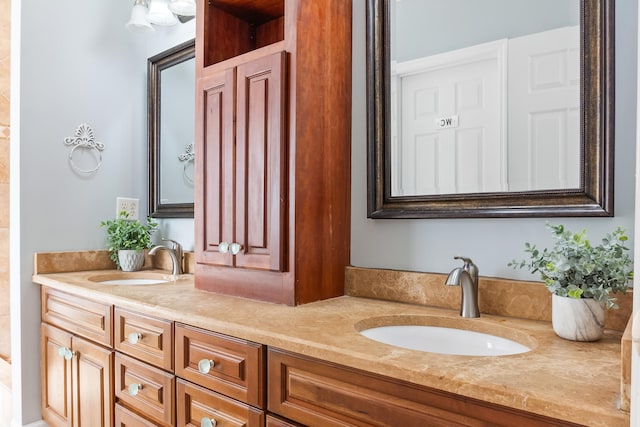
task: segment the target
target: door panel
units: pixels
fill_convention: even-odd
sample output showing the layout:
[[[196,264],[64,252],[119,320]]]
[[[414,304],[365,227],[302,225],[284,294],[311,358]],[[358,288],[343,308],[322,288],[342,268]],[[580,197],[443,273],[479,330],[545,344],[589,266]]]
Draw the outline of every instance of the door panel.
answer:
[[[234,214],[234,147],[234,92],[235,70],[228,70],[197,80],[198,101],[204,114],[196,128],[196,163],[197,175],[196,203],[195,207],[200,211],[197,217],[201,220],[196,222],[196,239],[198,262],[221,265],[233,265],[234,257],[229,253],[222,253],[217,250],[220,242],[234,242],[233,222]]]
[[[72,422],[71,370],[71,363],[59,354],[58,348],[66,348],[71,349],[71,334],[47,324],[43,323],[41,327],[42,353],[42,400],[43,419],[50,425],[54,427],[71,426]]]
[[[236,208],[236,241],[242,245],[241,251],[236,256],[236,265],[242,267],[283,271],[283,243],[286,185],[286,164],[285,119],[286,59],[285,52],[277,54],[258,59],[238,66],[237,73]]]
[[[109,427],[113,425],[114,390],[113,381],[113,352],[83,339],[75,336],[72,339],[72,345],[75,355],[72,360],[72,378],[74,403],[73,408],[74,427],[83,427],[92,426]]]

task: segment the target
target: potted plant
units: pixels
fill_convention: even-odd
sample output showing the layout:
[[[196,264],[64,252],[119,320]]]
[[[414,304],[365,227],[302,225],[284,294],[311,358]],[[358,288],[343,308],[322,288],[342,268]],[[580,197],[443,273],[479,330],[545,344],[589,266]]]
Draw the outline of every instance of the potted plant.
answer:
[[[618,308],[616,300],[611,294],[624,293],[633,277],[632,260],[625,245],[628,239],[623,228],[619,227],[604,237],[599,245],[593,246],[587,239],[586,230],[574,234],[562,225],[546,224],[547,228],[552,232],[555,242],[553,248],[540,250],[533,244],[525,243],[525,251],[531,259],[519,261],[513,260],[508,265],[514,268],[525,268],[534,273],[539,273],[547,288],[552,294],[552,320],[554,331],[563,338],[579,341],[594,341],[601,338],[604,328],[604,309]]]
[[[154,222],[149,217],[144,224],[137,220],[130,220],[126,212],[122,211],[116,219],[104,221],[100,223],[100,227],[106,227],[108,248],[110,257],[116,264],[117,268],[126,271],[136,271],[140,269],[144,262],[144,249],[151,248],[151,236],[158,224]]]

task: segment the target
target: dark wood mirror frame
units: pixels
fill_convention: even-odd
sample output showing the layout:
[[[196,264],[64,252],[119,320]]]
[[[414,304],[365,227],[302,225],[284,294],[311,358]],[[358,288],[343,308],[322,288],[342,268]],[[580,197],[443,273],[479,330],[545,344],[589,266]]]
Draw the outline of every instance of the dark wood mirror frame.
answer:
[[[581,188],[573,190],[462,194],[423,196],[391,196],[389,107],[390,45],[389,18],[389,2],[394,0],[367,0],[367,68],[368,212],[368,218],[453,218],[476,217],[548,217],[613,216],[614,114],[614,0],[581,0],[580,6],[581,63],[580,68],[582,86],[580,90],[581,119],[580,130],[583,156],[581,164]]]
[[[160,131],[161,110],[160,101],[160,72],[165,69],[195,57],[195,39],[192,39],[148,59],[147,73],[148,79],[148,104],[147,108],[148,130],[148,141],[149,199],[149,216],[159,218],[194,218],[194,203],[179,203],[169,204],[161,202],[160,179],[160,154],[161,150]],[[195,94],[195,84],[193,89]]]

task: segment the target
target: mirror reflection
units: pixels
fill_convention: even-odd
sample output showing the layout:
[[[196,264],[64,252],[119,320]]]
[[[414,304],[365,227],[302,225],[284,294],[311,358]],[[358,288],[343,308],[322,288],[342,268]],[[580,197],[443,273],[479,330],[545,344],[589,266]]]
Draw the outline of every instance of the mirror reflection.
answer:
[[[150,179],[150,215],[156,217],[193,217],[194,187],[194,159],[195,75],[194,41],[192,40],[149,58],[148,76],[149,80],[149,121]]]
[[[389,104],[390,112],[390,175],[392,196],[515,192],[580,188],[582,149],[580,139],[580,0],[397,0],[390,2]]]

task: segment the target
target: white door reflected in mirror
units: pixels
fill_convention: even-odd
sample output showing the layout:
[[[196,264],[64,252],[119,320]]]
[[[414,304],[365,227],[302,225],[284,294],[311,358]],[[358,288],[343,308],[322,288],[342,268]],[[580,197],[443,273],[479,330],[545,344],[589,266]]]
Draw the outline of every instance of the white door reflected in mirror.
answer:
[[[446,3],[441,0],[405,0],[391,3],[391,172],[392,196],[401,196],[548,190],[580,188],[581,156],[580,133],[580,81],[579,2],[575,0],[454,0]]]

